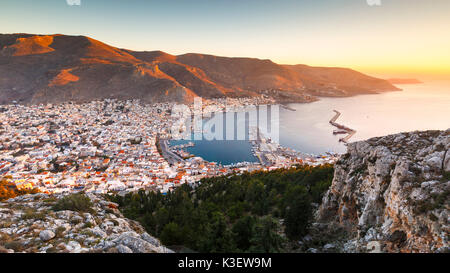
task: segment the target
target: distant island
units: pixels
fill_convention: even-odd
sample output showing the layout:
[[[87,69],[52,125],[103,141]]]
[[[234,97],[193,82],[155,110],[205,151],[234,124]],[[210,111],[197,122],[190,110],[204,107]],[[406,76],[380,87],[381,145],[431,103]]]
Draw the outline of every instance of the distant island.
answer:
[[[395,78],[386,80],[392,84],[419,84],[424,83],[417,79],[406,79]]]

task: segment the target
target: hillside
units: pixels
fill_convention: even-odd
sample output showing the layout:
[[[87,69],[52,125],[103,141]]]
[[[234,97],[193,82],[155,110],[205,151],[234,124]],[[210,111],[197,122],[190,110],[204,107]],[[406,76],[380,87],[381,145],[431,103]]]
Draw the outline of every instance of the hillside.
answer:
[[[400,90],[387,81],[365,75],[359,72],[346,68],[320,67],[313,67],[305,65],[296,65],[292,66],[286,66],[297,73],[301,81],[305,83],[305,88],[312,94],[316,96],[329,96],[333,97],[358,95],[359,94],[367,94],[388,91],[396,91]]]
[[[315,100],[315,96],[349,96],[358,94],[400,90],[386,81],[370,77],[348,69],[311,67],[303,65],[293,66],[279,65],[267,60],[244,58],[229,58],[198,54],[189,54],[174,56],[160,51],[146,52],[137,52],[113,47],[88,37],[59,35],[0,34],[0,105],[16,101],[22,103],[34,103],[75,101],[80,102],[108,98],[128,99],[137,98],[147,102],[177,101],[181,102],[192,101],[193,97],[200,96],[207,98],[232,97],[245,97],[266,94],[280,101],[306,102]]]
[[[126,217],[140,222],[149,233],[161,239],[162,243],[173,249],[194,251],[204,253],[272,253],[289,251],[298,239],[305,235],[313,218],[313,209],[320,201],[323,194],[329,187],[332,179],[333,169],[330,165],[316,167],[300,166],[289,169],[213,178],[203,179],[198,187],[194,189],[186,184],[172,192],[164,195],[151,192],[147,193],[141,192],[124,196],[116,196],[111,199],[118,204],[120,209]]]
[[[350,240],[341,246],[343,251],[408,252],[444,252],[450,249],[449,243],[450,225],[449,227],[450,185],[450,129],[446,131],[434,131],[406,133],[377,138],[350,144],[347,153],[335,164],[335,173],[331,188],[325,196],[319,214],[320,222],[342,227],[351,235]]]
[[[385,252],[389,253],[408,252],[432,253],[449,251],[450,163],[450,129],[446,131],[431,131],[404,133],[371,139],[349,144],[348,153],[344,154],[334,166],[326,165],[317,167],[299,166],[289,169],[204,179],[200,185],[194,189],[185,184],[167,195],[143,191],[123,196],[116,195],[106,198],[101,195],[48,195],[40,193],[31,195],[26,192],[17,192],[12,195],[27,194],[0,202],[0,252],[106,252],[111,253],[171,252],[152,236],[159,238],[163,244],[178,251],[253,253],[278,252]]]
[[[181,188],[174,193],[165,197],[154,194],[117,197],[116,201],[125,215],[142,223],[149,233],[161,238],[163,242],[184,246],[203,252],[219,251],[258,252],[358,252],[380,252],[391,253],[404,252],[425,253],[446,252],[450,251],[448,214],[450,203],[450,129],[446,131],[411,132],[376,138],[349,144],[347,153],[342,156],[332,169],[328,166],[314,168],[302,167],[265,173],[259,173],[205,180],[196,190]],[[267,225],[267,240],[259,241],[257,225]],[[208,229],[212,226],[222,228],[220,233],[216,233],[217,229]],[[191,215],[198,220],[188,219],[182,215]],[[271,226],[267,219],[279,224]],[[277,240],[276,234],[282,235]],[[203,230],[200,234],[193,232]]]
[[[87,195],[55,195],[51,196],[40,193],[32,195],[23,195],[0,203],[0,253],[129,253],[171,253],[172,251],[162,246],[158,240],[147,234],[140,224],[124,217],[117,208],[118,205],[105,200],[101,196]]]

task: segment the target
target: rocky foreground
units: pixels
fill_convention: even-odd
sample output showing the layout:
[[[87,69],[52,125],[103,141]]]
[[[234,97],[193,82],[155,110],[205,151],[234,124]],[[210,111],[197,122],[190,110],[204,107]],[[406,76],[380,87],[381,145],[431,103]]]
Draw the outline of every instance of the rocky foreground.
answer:
[[[68,210],[54,210],[55,205],[63,196],[49,196],[45,194],[23,195],[0,204],[0,253],[12,253],[16,252],[35,253],[157,253],[171,253],[174,252],[161,245],[159,241],[146,233],[143,227],[137,222],[124,218],[116,204],[105,200],[101,196],[88,195],[92,203],[91,212],[79,212]]]
[[[317,212],[317,222],[312,225],[310,234],[298,242],[302,251],[315,252],[449,252],[450,227],[449,223],[450,191],[450,130],[444,131],[413,132],[387,136],[349,144],[348,153],[342,156],[336,164],[333,182]],[[125,218],[118,209],[118,205],[105,200],[102,196],[87,195],[88,202],[82,198],[66,200],[68,196],[58,195],[35,194],[22,196],[0,203],[0,252],[36,252],[43,253],[58,252],[81,253],[168,253],[172,251],[161,245],[159,241],[147,234],[139,223]],[[75,210],[63,209],[74,205]]]
[[[338,248],[345,252],[449,252],[450,160],[450,130],[444,131],[413,132],[387,136],[350,144],[347,152],[335,165],[335,176],[331,187],[324,198],[318,214],[320,222],[315,224],[315,227],[325,226],[341,227],[348,233],[348,241],[339,243],[327,244],[328,248]]]

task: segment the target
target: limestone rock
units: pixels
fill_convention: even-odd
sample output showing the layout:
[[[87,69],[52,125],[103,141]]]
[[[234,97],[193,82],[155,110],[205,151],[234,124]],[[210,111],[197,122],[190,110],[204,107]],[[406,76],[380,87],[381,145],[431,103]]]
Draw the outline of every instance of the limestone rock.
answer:
[[[118,244],[117,249],[119,253],[123,253],[127,254],[129,253],[133,253],[133,251],[128,247],[123,245],[119,245]]]
[[[147,233],[143,233],[141,236],[142,239],[157,247],[161,246],[160,245],[160,241],[157,239],[151,236]]]
[[[156,253],[158,252],[158,248],[150,243],[140,238],[140,236],[134,232],[126,232],[119,236],[115,241],[117,244],[121,244],[128,247],[129,248],[135,253]]]
[[[73,211],[52,211],[52,202],[43,202],[44,199],[48,199],[49,195],[36,194],[34,195],[26,195],[0,202],[0,217],[2,224],[0,228],[0,253],[10,253],[15,251],[2,247],[6,241],[2,242],[3,237],[8,238],[8,242],[18,245],[26,253],[30,252],[51,253],[59,252],[68,253],[86,253],[90,252],[111,253],[174,253],[160,244],[159,240],[149,235],[139,223],[123,217],[119,210],[117,204],[104,200],[104,197],[91,194],[86,195],[91,199],[95,213],[81,213]],[[42,215],[38,212],[45,212],[45,219],[23,219],[26,210],[35,209],[37,216]],[[64,197],[63,193],[51,197],[58,199]],[[8,224],[3,224],[5,218]]]
[[[324,197],[318,215],[318,222],[340,225],[345,228],[349,234],[356,234],[357,247],[358,251],[409,252],[436,252],[449,247],[449,234],[450,228],[448,214],[450,203],[450,185],[448,169],[450,154],[450,129],[446,131],[435,131],[415,132],[386,136],[349,144],[347,154],[343,155],[335,166],[335,175],[331,187]]]
[[[48,230],[44,230],[40,232],[39,236],[41,240],[45,242],[50,240],[54,238],[55,237],[55,233],[52,231]]]

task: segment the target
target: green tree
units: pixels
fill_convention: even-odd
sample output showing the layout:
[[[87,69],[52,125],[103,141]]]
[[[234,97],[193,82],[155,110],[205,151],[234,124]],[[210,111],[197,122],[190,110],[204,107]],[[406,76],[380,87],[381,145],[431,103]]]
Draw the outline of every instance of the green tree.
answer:
[[[183,234],[182,229],[175,223],[171,222],[164,226],[164,227],[161,233],[160,238],[161,242],[165,245],[170,246],[174,246],[183,245],[184,243]]]
[[[165,195],[160,193],[140,191],[136,193],[131,193],[123,197],[116,195],[108,198],[119,204],[121,210],[126,217],[139,221],[149,233],[159,238],[167,245],[176,244],[200,252],[278,252],[282,250],[284,240],[282,229],[290,240],[294,240],[306,232],[312,219],[311,202],[319,202],[324,192],[328,189],[333,177],[333,167],[329,165],[316,167],[306,166],[298,166],[288,169],[281,169],[269,172],[263,171],[203,179],[198,187],[192,188],[186,184]],[[279,226],[280,219],[284,219],[284,227]]]
[[[234,239],[236,243],[237,248],[243,251],[247,251],[250,248],[251,244],[250,240],[251,240],[253,232],[254,226],[256,222],[255,218],[251,216],[245,216],[237,221],[233,226],[232,231],[235,235]]]
[[[203,246],[203,251],[208,252],[215,253],[232,252],[236,250],[235,245],[233,240],[233,236],[232,232],[228,229],[226,220],[223,214],[219,212],[215,212],[212,218],[211,223],[207,230],[208,234],[205,235],[206,239]]]
[[[283,238],[278,234],[279,226],[278,222],[274,218],[267,216],[258,221],[254,226],[253,231],[253,236],[251,240],[252,246],[249,250],[252,253],[275,253],[280,252],[281,246],[282,248]]]
[[[287,237],[291,240],[296,240],[300,238],[307,233],[308,227],[312,218],[312,210],[310,198],[304,193],[300,191],[296,197],[291,201],[291,204],[287,210],[285,221],[285,232]]]

